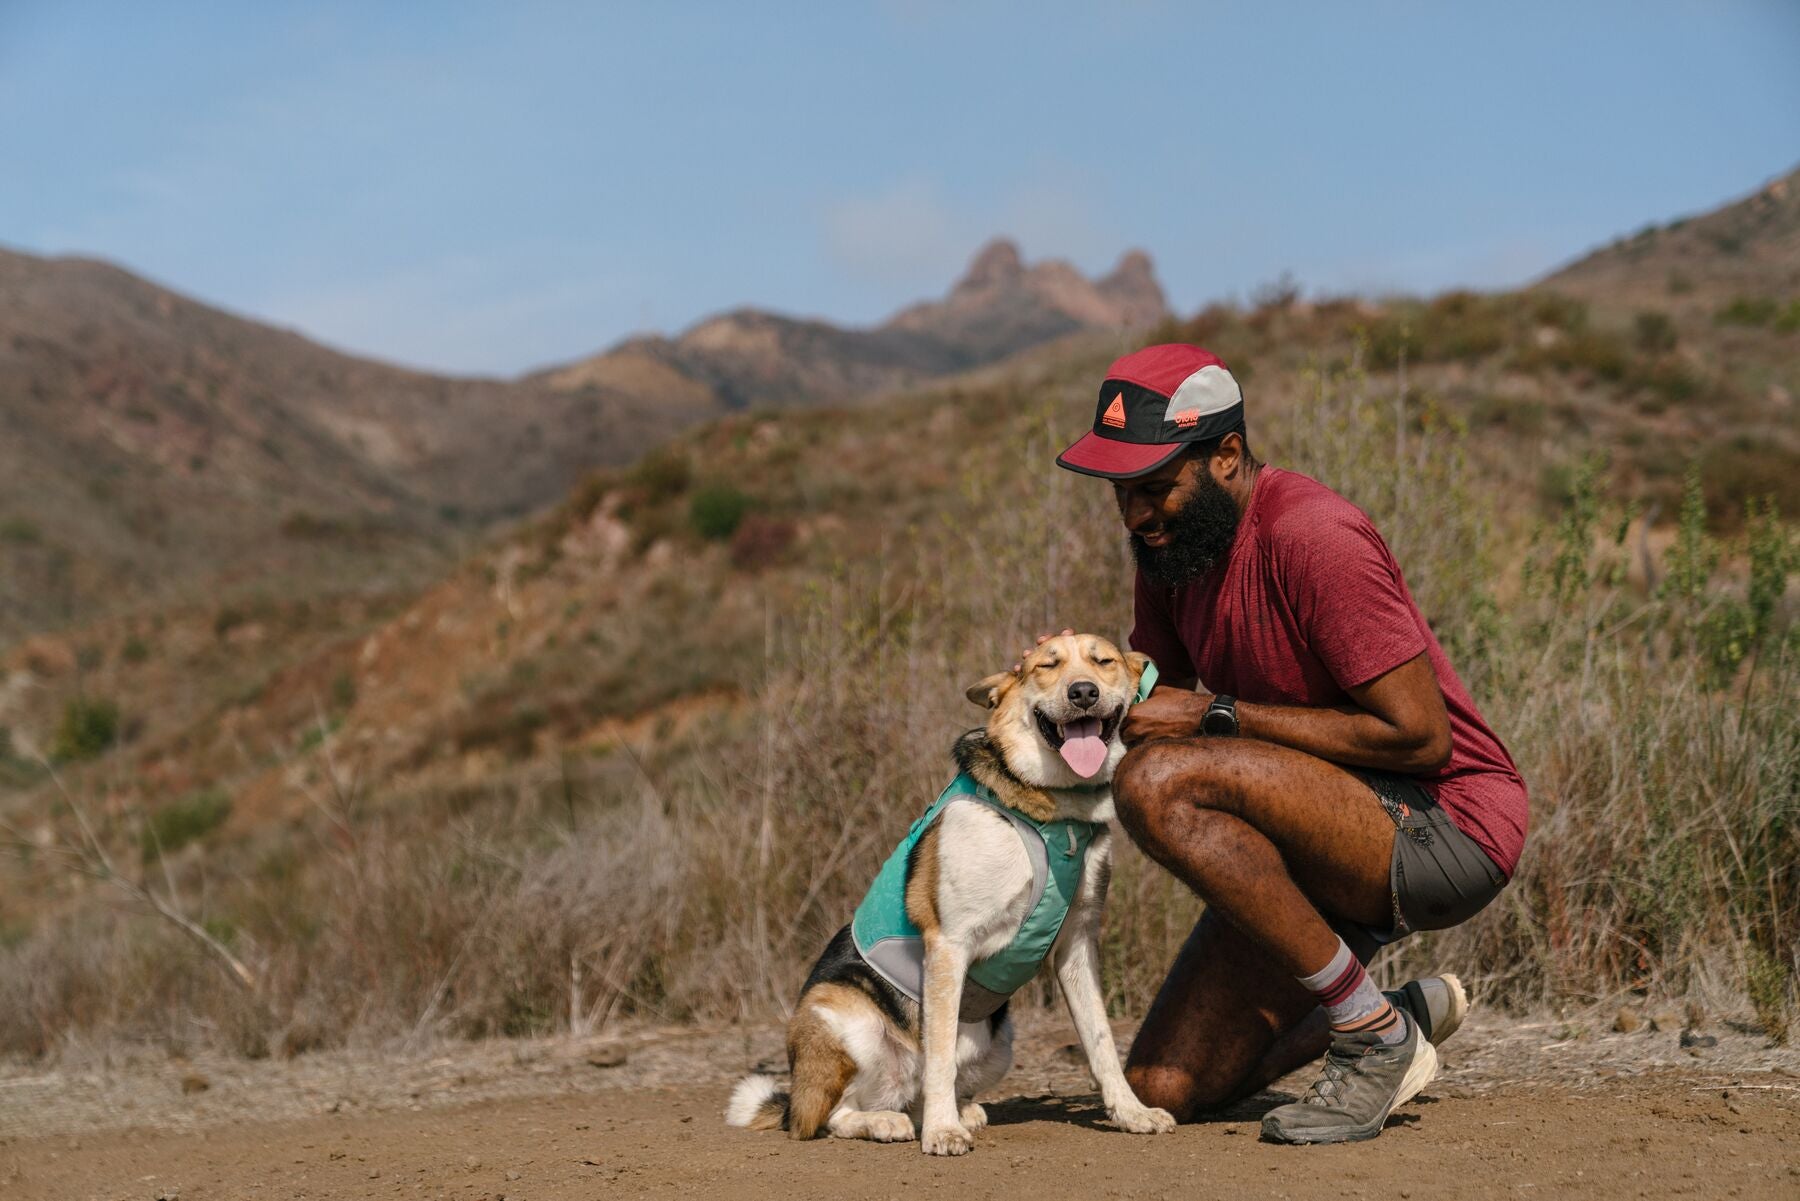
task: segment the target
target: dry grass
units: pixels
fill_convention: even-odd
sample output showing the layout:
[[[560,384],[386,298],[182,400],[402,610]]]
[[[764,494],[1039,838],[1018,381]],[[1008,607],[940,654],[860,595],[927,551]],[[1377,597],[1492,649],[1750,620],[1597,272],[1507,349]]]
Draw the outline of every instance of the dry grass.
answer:
[[[618,1015],[731,1018],[784,1011],[821,943],[843,922],[890,844],[944,783],[952,737],[976,718],[961,688],[1011,658],[1032,632],[1069,624],[1122,638],[1130,624],[1129,560],[1105,486],[1048,467],[1066,432],[1083,424],[1088,389],[1076,380],[1035,404],[997,391],[991,412],[963,403],[959,458],[937,491],[891,502],[906,518],[864,557],[733,581],[764,613],[759,639],[718,649],[742,705],[717,711],[675,742],[553,764],[410,805],[359,802],[347,781],[312,820],[261,843],[261,860],[225,872],[194,855],[175,865],[187,905],[258,974],[248,993],[156,918],[77,907],[0,950],[0,1049],[39,1054],[86,1030],[176,1043],[220,1042],[254,1054],[421,1034],[488,1035],[595,1029]],[[1556,523],[1533,527],[1523,506],[1472,475],[1465,434],[1439,405],[1348,369],[1311,374],[1304,394],[1270,406],[1253,439],[1262,457],[1318,476],[1369,510],[1406,568],[1413,591],[1533,789],[1533,832],[1513,887],[1468,926],[1411,940],[1390,955],[1389,974],[1454,967],[1499,1003],[1587,1001],[1628,991],[1748,998],[1772,1033],[1785,1028],[1800,960],[1800,734],[1793,720],[1799,641],[1783,585],[1793,557],[1779,521],[1752,523],[1756,546],[1723,548],[1730,563],[1762,562],[1753,579],[1720,571],[1702,519],[1654,569],[1679,583],[1650,592],[1624,569],[1639,550],[1593,472],[1576,473]],[[1105,944],[1107,987],[1116,1010],[1141,1011],[1198,911],[1194,898],[1129,848],[1122,853]],[[695,580],[615,635],[670,673],[706,642],[646,642],[656,628],[684,627],[717,596]],[[830,507],[854,483],[825,469],[805,476],[793,503]],[[127,844],[133,826],[117,816],[101,835]]]

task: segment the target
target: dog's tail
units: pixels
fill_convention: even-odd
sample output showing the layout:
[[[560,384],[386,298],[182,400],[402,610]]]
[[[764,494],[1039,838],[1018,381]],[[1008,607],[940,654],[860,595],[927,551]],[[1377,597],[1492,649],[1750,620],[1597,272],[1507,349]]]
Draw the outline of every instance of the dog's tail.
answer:
[[[776,1077],[754,1074],[745,1077],[734,1089],[726,1109],[725,1118],[729,1125],[759,1130],[774,1130],[786,1128],[790,1109],[790,1093],[781,1089]]]

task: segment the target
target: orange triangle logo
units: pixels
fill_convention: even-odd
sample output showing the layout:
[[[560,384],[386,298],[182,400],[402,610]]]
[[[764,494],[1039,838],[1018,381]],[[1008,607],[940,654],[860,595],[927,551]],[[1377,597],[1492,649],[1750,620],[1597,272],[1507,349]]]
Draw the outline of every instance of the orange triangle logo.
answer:
[[[1103,424],[1116,428],[1124,428],[1127,423],[1127,419],[1121,392],[1116,394],[1111,403],[1107,408],[1101,418]]]

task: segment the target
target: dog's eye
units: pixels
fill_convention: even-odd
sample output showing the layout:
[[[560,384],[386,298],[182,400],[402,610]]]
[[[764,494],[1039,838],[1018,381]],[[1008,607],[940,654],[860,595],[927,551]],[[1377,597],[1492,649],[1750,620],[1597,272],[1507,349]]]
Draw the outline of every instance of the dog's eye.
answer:
[[[1111,665],[1117,661],[1111,658],[1097,658],[1092,661],[1098,666],[1106,666]]]

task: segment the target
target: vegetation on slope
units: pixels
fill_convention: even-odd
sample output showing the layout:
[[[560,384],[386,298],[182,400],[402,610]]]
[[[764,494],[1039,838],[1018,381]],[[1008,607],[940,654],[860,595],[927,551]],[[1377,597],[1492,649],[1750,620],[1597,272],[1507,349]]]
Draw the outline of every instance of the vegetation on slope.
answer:
[[[727,1018],[780,1012],[896,836],[942,785],[951,739],[977,717],[960,693],[1040,630],[1069,624],[1122,637],[1129,623],[1129,561],[1105,485],[1053,469],[1054,451],[1091,420],[1092,387],[1114,346],[1103,346],[869,411],[734,416],[628,469],[600,474],[528,529],[365,637],[277,677],[256,695],[168,736],[65,768],[66,801],[45,784],[9,815],[27,849],[30,895],[0,953],[0,1047],[40,1053],[84,1032],[228,1043],[252,1053],[432,1030],[468,1035],[590,1029],[620,1015]],[[1384,307],[1271,305],[1247,314],[1219,309],[1161,333],[1214,345],[1246,377],[1258,453],[1321,478],[1367,508],[1394,548],[1417,598],[1532,787],[1535,827],[1515,884],[1475,923],[1401,945],[1386,970],[1456,967],[1493,1001],[1579,1003],[1633,989],[1753,1006],[1773,1034],[1792,1009],[1800,940],[1800,739],[1792,720],[1800,643],[1785,583],[1795,564],[1785,501],[1734,512],[1720,501],[1739,457],[1716,453],[1715,406],[1730,403],[1730,382],[1693,365],[1698,403],[1647,413],[1668,370],[1664,340],[1587,328],[1576,307],[1527,295]],[[150,856],[143,879],[169,878],[204,931],[255,972],[246,989],[190,931],[98,906],[109,885],[59,872],[56,853],[82,845],[71,801],[92,819],[100,844],[139,850],[155,813],[218,786],[235,802],[176,823],[187,845]],[[1122,855],[1105,946],[1113,1005],[1140,1012],[1196,912],[1194,899],[1131,851]],[[165,764],[166,793],[126,781],[125,756]],[[1681,516],[1674,532],[1645,530],[1647,504]],[[1554,355],[1579,335],[1599,348]]]

